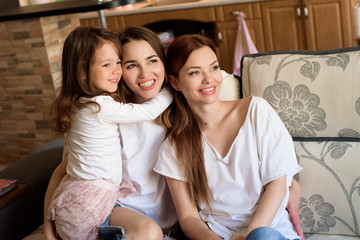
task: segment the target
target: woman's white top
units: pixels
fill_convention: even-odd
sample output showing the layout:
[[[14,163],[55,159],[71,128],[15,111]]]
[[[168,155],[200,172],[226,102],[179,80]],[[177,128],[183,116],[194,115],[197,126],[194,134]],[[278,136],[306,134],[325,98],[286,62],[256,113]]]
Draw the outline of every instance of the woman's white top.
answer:
[[[119,126],[122,151],[123,167],[123,179],[134,186],[137,191],[122,199],[117,200],[123,206],[141,213],[157,222],[162,229],[168,228],[174,225],[177,221],[177,217],[170,193],[166,183],[165,177],[153,171],[158,155],[159,150],[164,140],[165,132],[165,128],[147,121],[133,124],[122,124]]]
[[[102,109],[98,112],[98,106],[94,104],[90,104],[89,106],[79,109],[73,116],[72,126],[66,136],[69,151],[67,169],[67,173],[74,177],[84,179],[97,179],[102,178],[117,184],[121,183],[122,175],[121,149],[120,145],[118,123],[128,123],[154,119],[162,113],[172,101],[172,96],[170,92],[166,90],[161,92],[153,99],[143,104],[125,104],[117,102],[110,96],[99,96],[88,99],[82,97],[81,101],[85,102],[90,100],[98,103]]]
[[[292,176],[302,169],[297,162],[292,139],[284,125],[274,110],[264,99],[257,97],[252,98],[245,121],[226,156],[221,156],[211,145],[203,134],[204,158],[210,193],[212,211],[202,202],[199,207],[199,213],[202,220],[215,232],[224,239],[229,239],[233,233],[245,233],[248,226],[261,200],[265,185],[277,178],[286,175],[287,187],[291,186]],[[182,181],[186,181],[184,174],[179,168],[174,149],[167,139],[160,149],[158,161],[154,169],[157,172],[168,177]],[[278,230],[289,239],[298,238],[285,208],[289,197],[288,189],[286,195],[271,225]]]

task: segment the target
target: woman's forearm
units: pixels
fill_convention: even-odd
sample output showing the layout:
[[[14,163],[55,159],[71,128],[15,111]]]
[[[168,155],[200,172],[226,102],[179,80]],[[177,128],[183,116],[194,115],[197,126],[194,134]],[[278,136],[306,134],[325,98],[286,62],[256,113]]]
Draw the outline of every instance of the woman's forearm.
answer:
[[[286,194],[286,175],[276,179],[269,183],[267,186],[262,199],[250,224],[246,232],[246,235],[256,228],[264,226],[270,226],[283,200]]]
[[[174,203],[178,217],[180,225],[184,233],[189,239],[198,240],[221,240],[221,238],[208,228],[206,224],[202,220],[199,215],[197,207],[195,203],[191,200],[189,191],[187,183],[170,178],[166,178]]]

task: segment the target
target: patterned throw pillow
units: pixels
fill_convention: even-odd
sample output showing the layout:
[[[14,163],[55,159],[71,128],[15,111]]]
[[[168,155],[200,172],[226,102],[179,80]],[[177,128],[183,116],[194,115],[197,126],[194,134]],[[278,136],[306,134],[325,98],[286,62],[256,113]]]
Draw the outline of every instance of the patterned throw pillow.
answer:
[[[360,142],[330,141],[294,141],[297,158],[303,169],[299,174],[299,181],[302,188],[302,196],[300,206],[300,218],[304,232],[309,233],[316,233],[339,234],[359,236],[360,210]]]
[[[340,50],[317,52],[291,51],[275,52],[244,56],[242,63],[242,80],[244,96],[254,95],[263,97],[271,104],[278,113],[293,137],[350,137],[360,138],[360,48],[349,48]]]
[[[312,239],[311,235],[320,233],[327,234],[340,234],[360,237],[360,47],[343,49],[324,51],[278,51],[244,56],[242,60],[242,90],[243,96],[261,96],[269,102],[281,118],[290,133],[294,138],[294,144],[299,164],[305,169],[298,174],[302,190],[302,196],[300,208],[300,217],[304,232]]]

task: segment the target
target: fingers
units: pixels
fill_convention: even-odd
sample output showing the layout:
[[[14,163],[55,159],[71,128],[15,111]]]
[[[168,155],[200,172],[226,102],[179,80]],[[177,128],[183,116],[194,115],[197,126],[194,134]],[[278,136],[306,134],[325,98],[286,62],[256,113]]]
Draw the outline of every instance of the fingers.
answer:
[[[291,217],[293,224],[297,233],[301,238],[303,240],[304,240],[304,236],[302,228],[301,223],[298,212],[296,211],[290,211],[293,209],[289,208],[291,209],[288,208],[290,217]]]

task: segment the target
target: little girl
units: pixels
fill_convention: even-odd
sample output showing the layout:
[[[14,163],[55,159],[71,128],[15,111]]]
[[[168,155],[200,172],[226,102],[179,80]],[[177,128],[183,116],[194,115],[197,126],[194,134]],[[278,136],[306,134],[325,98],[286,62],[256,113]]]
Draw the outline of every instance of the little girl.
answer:
[[[55,221],[56,230],[62,239],[94,239],[98,238],[97,226],[103,223],[111,212],[117,198],[121,197],[121,193],[133,191],[131,186],[123,187],[120,139],[118,123],[130,123],[154,119],[162,113],[172,101],[172,96],[169,91],[163,90],[153,99],[143,104],[124,104],[119,102],[120,98],[118,86],[122,73],[121,62],[119,57],[120,45],[118,38],[115,34],[103,28],[85,27],[79,27],[70,33],[64,44],[62,58],[62,85],[60,93],[54,103],[52,110],[55,122],[55,131],[62,134],[66,133],[66,137],[69,151],[66,168],[67,173],[52,195],[52,199],[48,211],[48,218]]]

